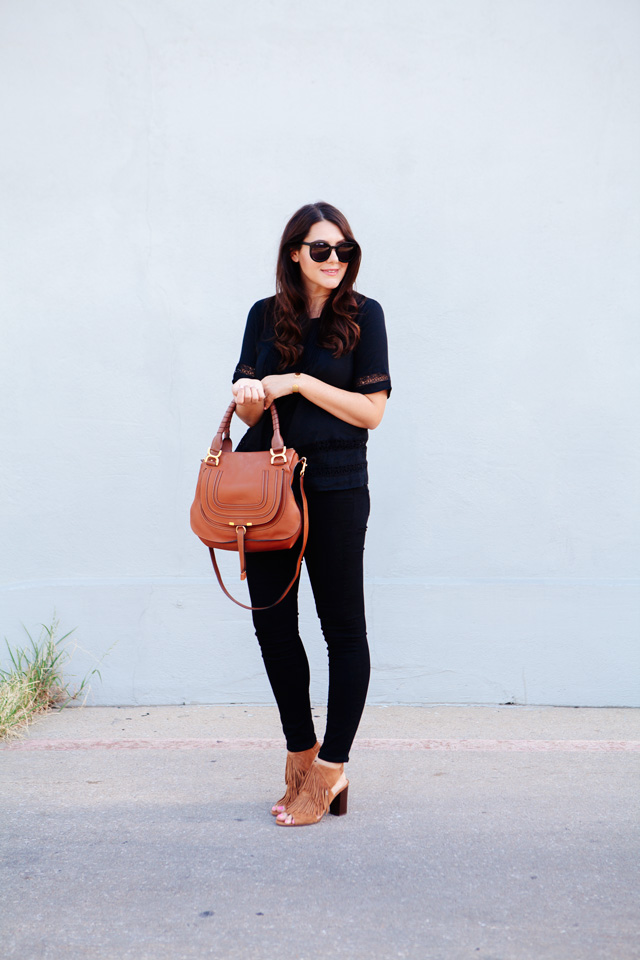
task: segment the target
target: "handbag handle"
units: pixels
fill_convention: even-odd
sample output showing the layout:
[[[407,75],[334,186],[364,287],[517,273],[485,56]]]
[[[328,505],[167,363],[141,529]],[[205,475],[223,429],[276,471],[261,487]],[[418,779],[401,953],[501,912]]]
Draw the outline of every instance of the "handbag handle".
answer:
[[[294,577],[280,597],[273,603],[266,606],[256,607],[244,604],[234,598],[225,587],[216,561],[214,549],[209,547],[212,564],[220,586],[227,597],[239,606],[247,610],[256,611],[262,611],[270,609],[280,603],[287,595],[295,583],[299,576],[303,557],[307,543],[309,527],[308,518],[308,508],[306,496],[304,490],[304,468],[300,474],[300,491],[302,503],[302,543],[296,566]],[[274,426],[277,421],[277,413],[274,419]],[[230,406],[235,407],[235,403]]]
[[[225,441],[229,441],[226,447],[230,446],[231,441],[230,434],[230,426],[232,417],[236,407],[236,402],[235,400],[230,403],[223,417],[221,423],[208,451],[207,458],[210,457],[217,461],[223,449],[223,445]],[[279,419],[275,403],[272,403],[269,409],[271,413],[273,428],[273,432],[271,446],[271,453],[285,453],[286,449],[281,435],[280,428]]]

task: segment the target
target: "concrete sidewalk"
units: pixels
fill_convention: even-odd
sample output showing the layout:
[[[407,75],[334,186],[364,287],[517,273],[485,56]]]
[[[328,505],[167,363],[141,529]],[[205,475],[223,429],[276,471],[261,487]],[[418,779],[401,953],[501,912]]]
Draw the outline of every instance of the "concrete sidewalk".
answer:
[[[409,958],[413,960],[628,960],[640,957],[638,910],[638,770],[640,758],[640,712],[635,710],[507,707],[368,707],[349,763],[349,815],[306,828],[278,829],[268,810],[281,791],[285,752],[275,709],[262,706],[70,708],[36,722],[23,739],[0,747],[0,851],[1,956],[21,959],[81,957],[116,960],[369,958]],[[323,728],[322,711],[317,709],[319,734]]]

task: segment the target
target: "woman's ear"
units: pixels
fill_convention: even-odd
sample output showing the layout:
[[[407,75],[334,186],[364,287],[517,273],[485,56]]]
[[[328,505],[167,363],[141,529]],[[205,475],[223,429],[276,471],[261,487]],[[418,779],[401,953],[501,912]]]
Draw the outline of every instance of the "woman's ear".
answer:
[[[292,250],[290,253],[291,258],[293,262],[299,262],[299,250]]]

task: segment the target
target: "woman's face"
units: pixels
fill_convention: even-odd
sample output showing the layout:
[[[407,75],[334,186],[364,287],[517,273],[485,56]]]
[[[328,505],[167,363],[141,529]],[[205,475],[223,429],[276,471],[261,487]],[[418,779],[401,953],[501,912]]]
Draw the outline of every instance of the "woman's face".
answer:
[[[320,263],[316,262],[311,259],[308,246],[303,245],[297,250],[291,252],[292,261],[299,263],[305,288],[309,294],[326,292],[327,296],[333,290],[337,288],[345,275],[348,265],[339,261],[335,250],[332,250],[329,259]],[[330,222],[322,220],[313,224],[304,239],[308,242],[322,240],[333,246],[346,239],[337,226]]]

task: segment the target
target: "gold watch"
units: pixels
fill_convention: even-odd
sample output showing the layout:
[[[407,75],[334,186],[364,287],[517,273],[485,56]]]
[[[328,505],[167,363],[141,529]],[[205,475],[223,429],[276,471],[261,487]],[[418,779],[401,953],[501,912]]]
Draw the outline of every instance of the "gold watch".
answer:
[[[294,381],[292,385],[292,393],[299,393],[299,386],[298,381],[301,376],[301,373],[295,373],[294,376]]]

